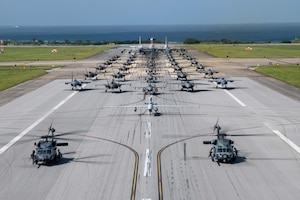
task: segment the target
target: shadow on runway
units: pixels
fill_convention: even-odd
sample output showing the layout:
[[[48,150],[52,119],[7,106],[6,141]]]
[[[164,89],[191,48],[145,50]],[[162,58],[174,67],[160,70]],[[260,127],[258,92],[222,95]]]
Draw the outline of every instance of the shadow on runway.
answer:
[[[99,160],[90,160],[94,158],[99,158],[109,156],[113,156],[110,154],[99,154],[97,155],[93,155],[84,157],[74,158],[68,158],[63,156],[60,160],[59,162],[51,162],[44,164],[38,164],[37,166],[38,168],[42,166],[50,167],[54,167],[58,165],[62,165],[67,164],[71,162],[83,163],[96,164],[112,164],[112,162],[107,162]],[[72,154],[76,153],[74,152],[67,152],[62,155]]]

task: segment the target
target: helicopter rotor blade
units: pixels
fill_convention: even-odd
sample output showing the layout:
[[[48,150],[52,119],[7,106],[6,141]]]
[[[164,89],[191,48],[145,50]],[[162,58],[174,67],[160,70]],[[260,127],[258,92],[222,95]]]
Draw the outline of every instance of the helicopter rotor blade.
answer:
[[[57,143],[56,146],[68,146],[68,143]]]
[[[52,121],[48,129],[48,137],[49,135],[49,134],[52,128],[53,121]]]

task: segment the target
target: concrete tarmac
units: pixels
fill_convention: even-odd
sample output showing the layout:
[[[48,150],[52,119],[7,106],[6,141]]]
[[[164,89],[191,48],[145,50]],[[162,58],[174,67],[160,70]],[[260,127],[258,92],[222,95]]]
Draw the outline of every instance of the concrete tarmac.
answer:
[[[63,83],[70,80],[68,76],[73,71],[79,80],[86,67],[93,67],[117,54],[122,56],[114,66],[116,70],[128,57],[129,46],[121,46],[87,60],[68,64],[65,68],[50,73],[40,78],[0,93],[8,98],[1,103],[0,112],[0,169],[1,184],[0,196],[5,199],[160,199],[297,199],[300,194],[300,174],[299,155],[300,138],[298,133],[300,129],[300,106],[297,97],[284,94],[282,87],[278,82],[280,90],[276,90],[256,79],[261,76],[247,68],[258,62],[269,62],[265,59],[259,60],[238,60],[230,59],[224,64],[224,60],[199,56],[198,60],[205,65],[213,65],[220,75],[230,76],[234,81],[228,84],[228,89],[218,89],[200,74],[195,73],[189,62],[174,52],[174,56],[196,82],[201,84],[197,85],[194,92],[181,91],[177,81],[164,54],[160,54],[156,62],[158,68],[164,69],[158,72],[163,75],[157,86],[167,83],[167,88],[159,90],[159,95],[153,97],[155,104],[171,106],[159,108],[159,116],[144,114],[145,109],[139,108],[135,112],[133,106],[138,105],[145,105],[149,97],[144,98],[140,89],[135,87],[147,85],[141,76],[145,75],[146,58],[138,53],[133,67],[123,83],[122,92],[114,91],[104,92],[104,85],[115,70],[109,69],[106,75],[100,73],[99,80],[86,85],[80,92]],[[65,147],[59,147],[64,156],[59,164],[38,165],[32,164],[30,157],[36,141],[41,140],[40,136],[47,134],[51,123],[58,133],[69,133],[58,138],[58,142],[66,141],[70,144]],[[233,163],[225,164],[213,162],[208,156],[211,146],[203,145],[203,141],[215,139],[213,127],[218,119],[222,132],[247,136],[230,137],[239,151],[239,158]],[[23,94],[6,95],[20,89]],[[186,54],[197,55],[195,51],[189,50]],[[158,174],[159,166],[162,174],[159,181]],[[156,159],[161,151],[160,162]],[[160,191],[158,183],[163,183]],[[125,48],[125,54],[119,53]]]

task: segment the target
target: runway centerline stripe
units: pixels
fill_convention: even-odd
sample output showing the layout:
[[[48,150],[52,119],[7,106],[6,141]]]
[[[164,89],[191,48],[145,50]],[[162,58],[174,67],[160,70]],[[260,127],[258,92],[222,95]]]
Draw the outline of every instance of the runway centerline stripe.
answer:
[[[62,101],[59,103],[54,107],[47,113],[23,131],[17,136],[10,141],[10,142],[3,146],[0,150],[0,156],[3,153],[19,140],[24,136],[36,126],[47,117],[57,109],[65,103],[77,93],[79,91],[75,91]]]
[[[247,106],[246,105],[231,93],[227,90],[222,90],[225,92],[237,102],[243,107]]]

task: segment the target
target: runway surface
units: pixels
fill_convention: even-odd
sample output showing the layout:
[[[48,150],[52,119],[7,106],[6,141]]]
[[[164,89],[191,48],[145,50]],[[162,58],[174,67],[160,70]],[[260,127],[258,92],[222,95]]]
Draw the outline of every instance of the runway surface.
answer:
[[[300,135],[300,103],[245,76],[230,76],[234,82],[228,84],[228,89],[216,88],[214,83],[210,82],[199,74],[194,74],[194,68],[187,68],[191,65],[177,53],[173,53],[179,62],[197,83],[202,83],[195,87],[193,92],[181,91],[178,83],[165,55],[161,52],[156,62],[157,68],[161,69],[157,86],[167,86],[159,91],[159,95],[153,97],[155,104],[167,106],[158,108],[159,116],[150,115],[141,108],[134,111],[135,106],[143,105],[148,102],[149,94],[144,98],[142,90],[136,87],[148,85],[144,79],[147,62],[144,56],[137,53],[137,57],[130,72],[126,76],[126,81],[119,81],[122,85],[122,91],[105,92],[103,84],[106,84],[112,70],[105,75],[100,73],[98,80],[85,85],[82,90],[72,90],[70,86],[63,84],[70,80],[66,78],[52,81],[5,104],[0,107],[0,179],[0,199],[142,199],[146,200],[163,199],[177,200],[182,199],[298,199],[300,192]],[[41,136],[47,134],[50,123],[56,129],[56,133],[69,133],[57,141],[67,141],[70,145],[60,148],[64,158],[57,164],[37,165],[33,164],[30,155]],[[243,134],[248,136],[230,137],[239,152],[239,158],[233,163],[223,164],[214,162],[208,157],[211,145],[203,145],[203,141],[215,139],[213,135],[213,127],[217,121],[222,127],[221,131],[230,134]],[[129,46],[123,55],[118,47],[100,59],[108,59],[115,54],[121,55],[114,68],[127,59]],[[219,73],[227,74],[225,69]]]

